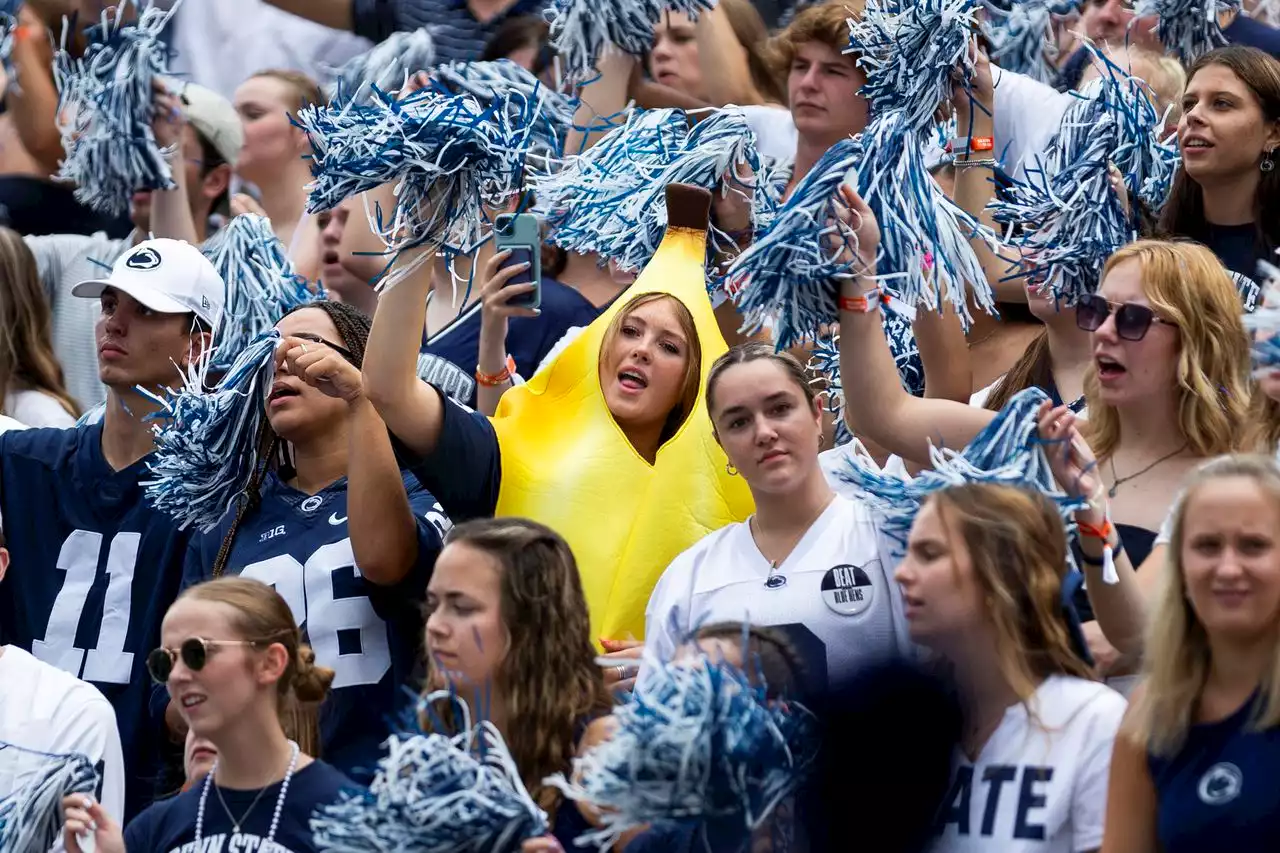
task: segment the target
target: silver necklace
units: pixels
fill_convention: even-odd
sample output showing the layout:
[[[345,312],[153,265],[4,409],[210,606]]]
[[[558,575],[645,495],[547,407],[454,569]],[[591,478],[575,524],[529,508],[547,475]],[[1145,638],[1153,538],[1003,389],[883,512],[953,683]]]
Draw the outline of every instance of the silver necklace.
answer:
[[[277,830],[290,781],[295,771],[300,751],[299,745],[290,739],[291,758],[285,775],[282,782],[266,842],[265,849],[270,849],[274,843],[274,836]],[[203,836],[203,823],[208,794],[210,787],[217,787],[213,782],[218,766],[218,760],[216,760],[205,779],[198,806],[194,840],[198,846]],[[241,829],[240,825],[252,810],[269,786],[264,786],[239,821],[235,819],[218,789],[217,795],[233,825],[233,834],[239,834]]]

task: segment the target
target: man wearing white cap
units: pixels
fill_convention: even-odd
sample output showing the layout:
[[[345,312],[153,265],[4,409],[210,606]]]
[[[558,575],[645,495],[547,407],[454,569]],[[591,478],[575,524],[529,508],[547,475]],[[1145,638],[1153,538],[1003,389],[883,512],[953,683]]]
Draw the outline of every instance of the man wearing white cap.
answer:
[[[175,145],[174,163],[184,166],[173,170],[176,186],[173,190],[135,193],[130,211],[135,231],[125,240],[111,240],[104,232],[89,236],[65,234],[25,238],[35,257],[53,315],[53,341],[55,354],[64,368],[68,389],[84,410],[92,409],[106,398],[106,388],[98,377],[98,361],[92,331],[98,313],[96,304],[69,298],[73,286],[87,279],[100,277],[127,249],[149,236],[177,238],[199,243],[207,239],[211,214],[226,208],[232,170],[244,139],[241,121],[232,104],[209,89],[175,80],[166,80],[167,91],[157,94],[158,115],[153,127],[160,146]]]
[[[133,814],[150,800],[161,725],[148,719],[149,683],[143,662],[159,642],[159,623],[177,591],[188,537],[170,519],[149,507],[142,488],[154,443],[150,419],[159,406],[138,388],[157,393],[180,382],[182,373],[208,351],[223,310],[225,285],[211,263],[192,244],[167,238],[141,242],[117,259],[108,276],[77,283],[71,293],[99,307],[95,331],[100,377],[109,390],[103,420],[67,429],[30,429],[0,434],[0,506],[15,567],[0,589],[0,639],[97,687],[115,708],[127,769],[128,814]]]

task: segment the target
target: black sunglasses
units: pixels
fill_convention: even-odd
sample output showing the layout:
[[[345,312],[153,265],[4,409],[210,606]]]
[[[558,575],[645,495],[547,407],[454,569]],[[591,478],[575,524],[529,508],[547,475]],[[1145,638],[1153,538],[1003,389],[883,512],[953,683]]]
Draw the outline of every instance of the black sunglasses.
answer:
[[[352,364],[358,367],[360,366],[352,352],[344,347],[327,340],[319,335],[311,333],[296,333],[293,337],[312,342],[322,344],[328,347],[341,355]]]
[[[261,645],[264,641],[209,640],[197,637],[193,637],[184,641],[177,650],[161,647],[149,653],[146,663],[150,676],[158,683],[163,684],[169,681],[174,665],[180,656],[186,668],[194,672],[202,670],[207,663],[210,653],[221,647],[234,646],[246,646],[255,647]]]
[[[1114,311],[1116,332],[1120,338],[1130,341],[1139,341],[1143,339],[1153,323],[1173,324],[1157,316],[1150,307],[1131,303],[1112,303],[1099,295],[1095,294],[1079,298],[1076,307],[1077,328],[1090,332],[1097,331]]]

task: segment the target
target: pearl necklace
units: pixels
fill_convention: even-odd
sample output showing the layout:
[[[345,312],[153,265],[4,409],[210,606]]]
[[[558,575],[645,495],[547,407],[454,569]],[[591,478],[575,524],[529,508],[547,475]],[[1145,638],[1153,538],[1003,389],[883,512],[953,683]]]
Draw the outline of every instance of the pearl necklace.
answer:
[[[291,778],[295,771],[300,751],[299,745],[290,739],[291,759],[281,785],[268,835],[263,849],[270,850],[274,845],[274,836],[277,830]],[[194,841],[198,845],[203,836],[203,823],[208,794],[216,773],[219,761],[215,758],[215,763],[206,776],[199,801],[198,807]],[[234,832],[239,833],[238,825]]]

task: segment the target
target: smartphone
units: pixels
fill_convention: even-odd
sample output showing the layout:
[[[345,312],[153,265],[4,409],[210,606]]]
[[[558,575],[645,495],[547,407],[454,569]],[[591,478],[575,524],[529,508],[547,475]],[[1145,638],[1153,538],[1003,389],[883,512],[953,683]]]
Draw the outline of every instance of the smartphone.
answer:
[[[520,307],[539,308],[541,301],[541,241],[539,221],[536,216],[526,213],[516,214],[500,214],[494,221],[495,246],[498,252],[510,250],[510,256],[502,263],[502,268],[523,263],[531,265],[527,270],[516,275],[507,282],[507,286],[532,283],[535,289],[526,295],[512,299],[509,304]]]

